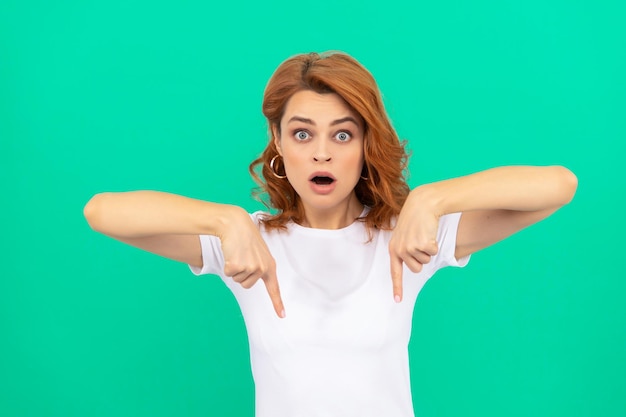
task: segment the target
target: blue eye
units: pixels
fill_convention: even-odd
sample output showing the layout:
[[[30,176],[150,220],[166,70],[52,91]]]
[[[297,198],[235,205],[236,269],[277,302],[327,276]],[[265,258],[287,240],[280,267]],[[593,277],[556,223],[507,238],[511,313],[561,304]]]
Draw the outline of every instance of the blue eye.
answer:
[[[295,136],[297,140],[299,140],[303,141],[309,139],[310,136],[309,133],[303,130],[298,130],[300,131],[295,132]]]
[[[337,133],[335,137],[339,142],[345,142],[349,140],[350,140],[351,137],[349,133],[344,131]]]

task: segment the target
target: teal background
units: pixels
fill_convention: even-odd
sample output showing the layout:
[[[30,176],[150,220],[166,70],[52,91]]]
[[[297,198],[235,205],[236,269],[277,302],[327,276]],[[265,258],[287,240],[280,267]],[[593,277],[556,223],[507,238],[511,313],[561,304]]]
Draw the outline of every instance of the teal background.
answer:
[[[369,68],[379,83],[394,125],[411,146],[411,186],[507,164],[564,164],[579,176],[579,190],[573,202],[549,219],[473,256],[467,268],[444,270],[426,284],[416,306],[410,353],[416,416],[626,416],[626,332],[624,254],[624,145],[626,130],[626,6],[620,0],[386,2],[350,1],[216,3],[200,1],[1,1],[0,6],[0,184],[2,191],[0,293],[0,415],[9,417],[134,416],[252,416],[254,397],[244,325],[233,297],[215,276],[194,277],[183,265],[131,248],[91,231],[82,217],[82,207],[94,192],[154,189],[257,209],[261,206],[250,199],[247,165],[264,147],[267,131],[259,108],[265,83],[279,63],[295,53],[333,49],[347,51]]]

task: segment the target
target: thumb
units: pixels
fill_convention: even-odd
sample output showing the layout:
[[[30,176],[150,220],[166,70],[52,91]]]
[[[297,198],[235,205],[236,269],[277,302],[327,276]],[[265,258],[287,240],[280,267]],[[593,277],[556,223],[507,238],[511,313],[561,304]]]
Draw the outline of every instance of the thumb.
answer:
[[[393,288],[394,299],[398,304],[402,299],[403,292],[402,283],[403,263],[401,258],[393,254],[390,258],[391,273]]]
[[[281,298],[280,291],[276,274],[275,270],[271,270],[262,278],[275,310],[277,314],[280,318],[285,318],[285,311],[283,303]]]

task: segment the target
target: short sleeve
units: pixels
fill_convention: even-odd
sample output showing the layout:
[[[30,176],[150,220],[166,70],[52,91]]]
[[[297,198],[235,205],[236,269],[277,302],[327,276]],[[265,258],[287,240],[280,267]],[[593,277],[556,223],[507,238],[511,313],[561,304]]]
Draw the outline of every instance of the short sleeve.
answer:
[[[439,245],[439,253],[436,255],[435,266],[437,270],[446,266],[464,267],[469,262],[470,256],[469,255],[457,260],[455,254],[457,234],[459,222],[462,214],[460,213],[452,213],[440,217],[437,237],[437,241]]]
[[[210,235],[199,235],[203,264],[201,268],[196,267],[189,265],[192,272],[196,275],[212,274],[221,275],[223,274],[224,264],[224,260],[223,253],[221,249],[221,243],[218,237]]]
[[[199,235],[201,250],[203,264],[201,268],[196,267],[189,265],[190,270],[196,275],[215,274],[223,277],[224,263],[225,265],[224,256],[221,247],[221,242],[218,237],[210,235]],[[254,213],[250,214],[251,219],[258,225],[259,225],[260,220],[266,213],[259,211]]]

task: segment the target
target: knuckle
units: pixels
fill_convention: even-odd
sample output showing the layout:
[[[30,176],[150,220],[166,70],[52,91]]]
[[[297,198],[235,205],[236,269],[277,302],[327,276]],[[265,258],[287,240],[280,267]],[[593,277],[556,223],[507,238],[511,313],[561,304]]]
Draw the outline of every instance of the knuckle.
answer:
[[[418,243],[414,243],[416,244],[411,245],[409,249],[408,250],[412,253],[416,253],[423,252],[424,250],[424,245]]]
[[[224,268],[224,272],[227,276],[231,276],[235,275],[240,272],[242,272],[243,268],[237,263],[232,261],[226,261],[225,264]]]
[[[408,252],[406,246],[397,246],[393,248],[393,252],[392,253],[400,257],[406,256],[406,255]]]
[[[437,254],[439,250],[438,244],[436,240],[433,240],[431,245],[431,249],[430,253],[433,255]]]

